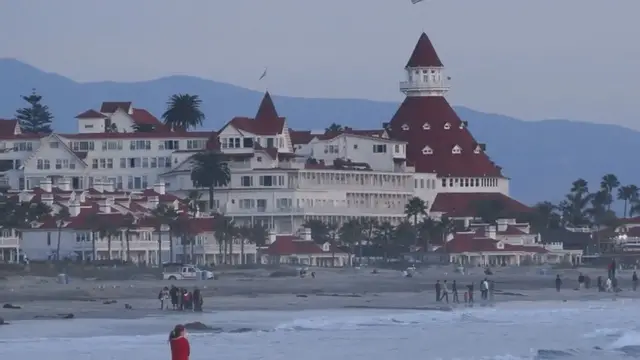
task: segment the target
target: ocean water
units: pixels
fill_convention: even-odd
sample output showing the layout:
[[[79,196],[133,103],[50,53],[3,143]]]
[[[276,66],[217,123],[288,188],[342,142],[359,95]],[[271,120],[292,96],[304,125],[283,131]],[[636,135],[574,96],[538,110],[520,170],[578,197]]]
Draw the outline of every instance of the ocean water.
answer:
[[[640,301],[624,300],[598,302],[520,302],[502,303],[492,307],[459,308],[451,312],[347,309],[291,312],[257,311],[171,314],[167,316],[130,320],[85,319],[24,321],[0,327],[0,359],[93,360],[150,360],[169,359],[167,333],[177,323],[200,321],[218,329],[214,332],[192,332],[188,334],[192,347],[192,360],[258,360],[306,359],[384,360],[401,358],[434,360],[441,359],[546,359],[550,360],[621,359],[640,358]]]

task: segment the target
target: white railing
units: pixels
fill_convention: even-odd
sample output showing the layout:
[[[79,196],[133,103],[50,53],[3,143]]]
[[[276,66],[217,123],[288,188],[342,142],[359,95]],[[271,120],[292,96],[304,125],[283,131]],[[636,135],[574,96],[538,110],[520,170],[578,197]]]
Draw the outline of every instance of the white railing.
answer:
[[[290,215],[338,215],[359,215],[364,216],[373,214],[377,215],[400,216],[404,216],[404,208],[377,208],[373,207],[361,208],[338,207],[332,206],[326,206],[324,207],[302,207],[280,208],[256,208],[242,209],[238,208],[234,209],[227,209],[225,214],[229,216],[252,216],[271,215],[275,216],[279,215],[283,216]]]
[[[20,239],[16,237],[17,238],[0,238],[0,248],[14,248],[19,246],[20,244]]]
[[[440,92],[449,90],[449,86],[445,84],[441,84],[437,85],[431,83],[425,82],[402,81],[400,84],[400,91],[410,90],[414,90],[435,91]]]
[[[395,193],[402,192],[412,193],[414,188],[408,183],[406,186],[396,185],[395,186],[388,184],[383,186],[379,185],[363,184],[328,184],[306,183],[302,183],[297,186],[297,189],[303,189],[338,190],[351,190],[369,193],[382,193],[391,192]]]

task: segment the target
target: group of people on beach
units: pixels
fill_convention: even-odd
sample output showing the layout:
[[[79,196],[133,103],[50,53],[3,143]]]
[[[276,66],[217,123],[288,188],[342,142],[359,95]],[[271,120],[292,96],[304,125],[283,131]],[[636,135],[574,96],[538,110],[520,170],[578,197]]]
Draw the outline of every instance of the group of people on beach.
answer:
[[[452,297],[452,303],[459,303],[458,286],[455,279],[451,284],[451,288],[450,290],[446,279],[442,283],[438,279],[435,284],[436,300],[438,302],[444,301],[449,304],[449,294],[451,291]],[[494,291],[495,287],[495,283],[485,278],[480,283],[481,300],[493,300]],[[474,304],[474,283],[472,282],[466,286],[467,289],[464,293],[464,302],[467,304]]]
[[[193,291],[189,291],[185,288],[179,288],[173,285],[170,287],[165,287],[159,292],[158,299],[160,302],[160,310],[169,310],[169,304],[170,302],[173,310],[181,310],[179,311],[187,310],[201,312],[203,304],[203,298],[199,288],[195,287]]]

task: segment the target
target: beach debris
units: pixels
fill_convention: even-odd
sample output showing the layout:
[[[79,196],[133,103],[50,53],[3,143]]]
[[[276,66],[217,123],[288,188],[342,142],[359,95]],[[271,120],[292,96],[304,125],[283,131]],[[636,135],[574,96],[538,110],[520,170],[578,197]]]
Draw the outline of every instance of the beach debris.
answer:
[[[9,303],[7,303],[3,305],[3,308],[6,309],[21,309],[21,306],[14,305]]]
[[[62,313],[64,314],[46,315],[38,315],[34,316],[34,319],[72,319],[76,316],[72,313]]]
[[[0,325],[5,325],[6,324],[3,318],[1,316],[0,318]]]
[[[188,323],[184,324],[185,329],[192,330],[201,330],[199,331],[206,330],[213,330],[213,328],[203,323],[199,322],[190,322],[192,323]]]
[[[303,298],[307,298],[308,296],[304,294],[297,294],[296,297]]]
[[[107,300],[103,301],[103,304],[113,304],[117,303],[117,300]]]
[[[133,308],[130,304],[125,304],[125,309],[130,310],[134,309]]]
[[[357,298],[362,297],[362,295],[356,294],[339,294],[335,293],[331,294],[325,293],[316,293],[316,296],[336,297],[344,297]]]

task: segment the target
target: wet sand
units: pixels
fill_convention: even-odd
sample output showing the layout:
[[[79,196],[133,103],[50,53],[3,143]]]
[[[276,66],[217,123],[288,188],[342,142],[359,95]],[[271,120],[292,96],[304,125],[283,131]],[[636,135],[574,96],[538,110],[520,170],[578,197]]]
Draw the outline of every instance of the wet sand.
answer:
[[[205,299],[205,311],[212,312],[231,310],[273,310],[277,311],[340,308],[368,308],[413,309],[448,311],[465,305],[449,305],[435,302],[434,282],[440,280],[457,281],[460,301],[464,303],[463,294],[468,283],[475,282],[476,306],[489,306],[492,302],[480,302],[479,283],[485,276],[482,269],[474,268],[464,275],[453,272],[455,268],[447,266],[420,270],[413,278],[403,278],[399,271],[383,270],[373,275],[370,269],[314,269],[317,278],[281,277],[269,277],[270,270],[240,270],[221,273],[219,280],[191,281],[131,280],[127,281],[104,281],[74,278],[67,284],[57,284],[55,279],[29,276],[10,276],[5,280],[0,280],[0,304],[10,303],[22,309],[0,309],[0,316],[7,321],[26,320],[72,313],[78,318],[133,318],[161,315],[174,312],[159,309],[158,293],[161,288],[173,284],[191,289],[196,286],[200,288]],[[494,269],[494,274],[488,277],[496,282],[496,291],[493,303],[508,301],[571,301],[609,299],[640,298],[640,292],[631,292],[631,271],[619,272],[620,286],[624,291],[617,293],[600,293],[595,289],[596,277],[607,273],[602,269],[547,270],[547,274],[540,274],[539,268],[531,267]],[[592,277],[592,289],[576,290],[579,271]],[[558,293],[554,287],[555,274],[560,274],[564,281],[562,290]],[[131,305],[131,309],[125,309],[125,304]]]

